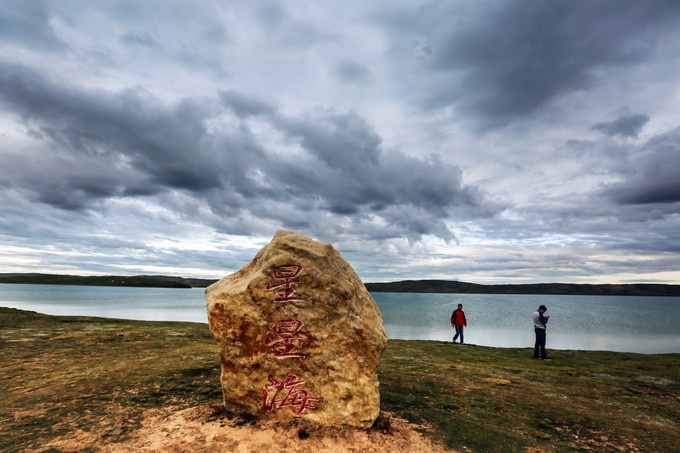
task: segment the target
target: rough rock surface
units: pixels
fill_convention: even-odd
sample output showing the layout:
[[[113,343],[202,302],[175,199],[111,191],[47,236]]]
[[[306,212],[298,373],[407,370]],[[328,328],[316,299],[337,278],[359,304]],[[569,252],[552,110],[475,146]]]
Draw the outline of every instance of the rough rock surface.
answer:
[[[219,346],[221,362],[221,384],[226,408],[237,413],[248,413],[260,418],[287,419],[298,417],[323,425],[346,425],[370,427],[379,414],[380,403],[377,370],[387,340],[380,311],[356,273],[333,247],[292,232],[278,231],[271,242],[258,253],[252,262],[237,272],[222,279],[206,289],[209,326]]]

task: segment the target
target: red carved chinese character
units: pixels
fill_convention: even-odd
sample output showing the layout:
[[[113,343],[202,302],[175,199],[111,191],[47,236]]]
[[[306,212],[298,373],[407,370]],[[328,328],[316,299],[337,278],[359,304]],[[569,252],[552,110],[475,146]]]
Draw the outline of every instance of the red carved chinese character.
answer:
[[[272,271],[272,275],[276,281],[268,283],[265,289],[268,291],[278,290],[276,293],[278,297],[274,299],[275,302],[280,303],[294,301],[301,301],[304,299],[300,297],[294,297],[295,290],[292,286],[300,282],[297,277],[300,273],[302,269],[302,266],[291,264],[279,266]]]
[[[265,346],[270,347],[276,352],[274,356],[278,359],[289,358],[304,358],[303,354],[293,352],[296,347],[293,343],[293,341],[300,341],[303,339],[295,335],[301,330],[303,323],[297,320],[282,320],[277,322],[272,326],[272,330],[276,336],[265,343]]]
[[[319,401],[319,398],[310,397],[306,391],[296,388],[305,383],[305,381],[299,380],[295,375],[291,375],[284,381],[278,381],[275,377],[269,376],[270,385],[263,387],[263,408],[265,412],[268,412],[285,407],[290,407],[295,417],[299,417],[307,409],[317,409],[311,404]],[[270,399],[270,394],[268,387],[272,389],[273,394]]]

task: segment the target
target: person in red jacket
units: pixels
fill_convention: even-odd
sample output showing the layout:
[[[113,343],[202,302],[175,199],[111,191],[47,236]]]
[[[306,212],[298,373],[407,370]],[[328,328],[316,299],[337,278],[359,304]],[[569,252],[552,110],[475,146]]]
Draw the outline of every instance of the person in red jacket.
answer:
[[[453,343],[455,343],[457,338],[460,336],[460,344],[463,344],[464,340],[463,334],[464,326],[467,326],[467,323],[465,315],[462,309],[463,305],[458,303],[458,308],[452,313],[451,318],[451,324],[455,329],[456,333],[453,339]]]

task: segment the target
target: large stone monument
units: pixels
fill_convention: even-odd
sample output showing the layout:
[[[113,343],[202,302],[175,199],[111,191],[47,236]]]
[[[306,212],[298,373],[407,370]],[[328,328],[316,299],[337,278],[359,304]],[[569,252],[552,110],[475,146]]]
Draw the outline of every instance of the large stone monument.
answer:
[[[206,291],[209,326],[218,343],[221,361],[221,382],[225,407],[233,412],[253,414],[259,417],[283,420],[298,417],[323,425],[346,425],[370,427],[378,416],[380,403],[377,374],[378,365],[387,340],[380,311],[355,271],[330,244],[321,243],[292,232],[278,231],[270,243],[262,249],[247,266],[208,287]]]

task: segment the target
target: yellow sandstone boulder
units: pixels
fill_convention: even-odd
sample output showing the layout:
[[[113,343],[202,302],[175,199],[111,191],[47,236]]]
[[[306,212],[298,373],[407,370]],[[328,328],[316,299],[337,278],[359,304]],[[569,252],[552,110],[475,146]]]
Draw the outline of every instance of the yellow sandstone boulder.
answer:
[[[377,373],[379,362],[387,340],[380,311],[355,271],[332,246],[292,232],[278,231],[270,243],[261,250],[250,264],[206,288],[208,316],[210,328],[218,343],[221,361],[221,384],[226,408],[237,413],[248,413],[258,417],[284,420],[298,417],[323,425],[346,425],[370,427],[379,414],[380,402]]]

